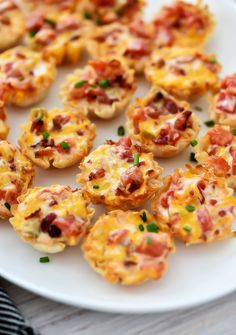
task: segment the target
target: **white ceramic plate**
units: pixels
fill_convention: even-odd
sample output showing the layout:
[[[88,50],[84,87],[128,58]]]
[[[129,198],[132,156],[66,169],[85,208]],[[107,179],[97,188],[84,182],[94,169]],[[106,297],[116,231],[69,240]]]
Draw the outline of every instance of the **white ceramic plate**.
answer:
[[[230,240],[209,245],[203,246],[186,247],[181,244],[177,244],[177,253],[170,258],[169,270],[162,280],[155,282],[150,282],[138,287],[127,287],[113,286],[105,281],[91,269],[89,265],[84,261],[79,247],[69,248],[60,254],[50,256],[51,262],[47,264],[39,264],[39,257],[43,256],[20,240],[15,234],[8,222],[1,223],[0,244],[0,274],[12,282],[36,293],[55,300],[73,305],[101,311],[133,313],[160,312],[189,307],[215,299],[236,290],[236,240]],[[231,0],[220,1],[216,0],[207,1],[215,15],[217,20],[217,26],[213,37],[207,49],[216,53],[223,66],[222,76],[236,71],[236,50],[234,46],[236,26],[236,4]],[[76,187],[75,176],[78,171],[77,167],[61,170],[45,170],[37,169],[37,176],[34,185],[48,185],[58,183],[64,183]],[[97,131],[98,135],[95,142],[95,147],[109,138],[116,139],[117,127],[125,122],[124,115],[112,121],[97,121]],[[9,113],[9,122],[11,127],[10,140],[16,144],[19,131],[19,126],[27,117],[29,110],[11,109]],[[73,69],[68,67],[60,69],[58,79],[48,96],[40,105],[50,107],[59,106],[58,89],[66,74]],[[169,173],[176,167],[183,166],[189,156],[189,151],[186,152],[174,159],[160,160],[160,164],[165,168],[165,174]],[[146,14],[149,19],[152,13],[165,1],[149,0]],[[205,111],[197,114],[204,120],[209,119],[206,101],[203,99],[195,104],[204,107]],[[137,95],[143,96],[150,86],[141,78]],[[206,131],[204,125],[202,131]]]

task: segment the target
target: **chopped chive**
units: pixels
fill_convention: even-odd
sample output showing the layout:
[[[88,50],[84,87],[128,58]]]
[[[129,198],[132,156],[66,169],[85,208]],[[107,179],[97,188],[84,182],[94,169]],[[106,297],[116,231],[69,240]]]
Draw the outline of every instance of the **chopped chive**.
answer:
[[[152,242],[152,238],[148,236],[147,238],[146,236],[146,243],[149,245],[151,245],[153,241]]]
[[[49,263],[50,261],[49,257],[47,256],[43,257],[40,257],[39,261],[41,262],[39,263]]]
[[[91,20],[92,18],[92,16],[90,12],[84,12],[83,15],[84,18],[88,20]]]
[[[140,216],[143,222],[147,222],[147,217],[146,212],[142,212],[142,214],[140,214]]]
[[[236,129],[232,129],[231,131],[234,136],[236,136]]]
[[[199,106],[195,106],[194,109],[198,111],[202,111],[203,109]]]
[[[124,136],[125,134],[125,130],[124,126],[119,126],[117,132],[119,137],[120,136]]]
[[[34,31],[29,31],[29,35],[31,38],[35,37],[35,36],[37,33],[37,31],[32,30]]]
[[[100,80],[98,84],[101,88],[105,88],[109,87],[110,83],[109,80],[105,79],[101,79],[103,80]]]
[[[215,125],[215,121],[213,120],[209,120],[203,123],[208,127],[213,127]]]
[[[5,201],[4,205],[10,212],[11,206],[7,201],[6,203]]]
[[[189,204],[190,205],[186,205],[185,208],[188,212],[194,212],[195,211],[195,207],[193,205]]]
[[[134,165],[134,166],[138,166],[139,164],[139,154],[138,153],[134,153],[134,163],[133,161]]]
[[[211,58],[213,59],[209,59],[210,63],[214,64],[218,63],[217,62],[216,58]]]
[[[43,137],[46,141],[48,139],[50,135],[48,131],[44,131],[42,134]]]
[[[81,87],[86,83],[88,82],[85,80],[81,80],[77,82],[74,84],[74,87],[78,88]]]
[[[51,19],[45,19],[44,21],[52,27],[55,27],[56,26],[56,22]]]
[[[61,149],[68,150],[70,149],[70,145],[66,142],[64,141],[60,143],[60,146],[63,148]]]
[[[93,189],[99,189],[100,188],[99,185],[93,185]]]
[[[148,232],[152,232],[156,233],[160,230],[159,229],[156,223],[152,222],[146,225],[146,227]]]
[[[144,231],[144,226],[141,224],[140,223],[138,227],[140,231]]]
[[[195,157],[195,153],[191,152],[190,155],[189,160],[190,158],[190,161],[194,162],[198,162],[197,161]]]
[[[183,230],[187,232],[191,232],[192,231],[192,227],[189,225],[185,225],[184,227],[183,225]]]
[[[97,25],[101,25],[102,24],[102,20],[100,18],[96,18],[96,23]]]
[[[198,142],[195,138],[194,140],[190,141],[191,146],[194,147],[198,144]]]

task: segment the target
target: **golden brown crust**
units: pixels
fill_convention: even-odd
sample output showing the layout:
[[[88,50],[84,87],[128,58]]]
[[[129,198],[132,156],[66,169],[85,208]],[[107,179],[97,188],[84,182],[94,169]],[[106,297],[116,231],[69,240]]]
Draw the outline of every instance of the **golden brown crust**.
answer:
[[[156,280],[160,279],[167,269],[167,256],[176,250],[168,234],[162,232],[158,232],[158,225],[147,211],[136,212],[116,210],[108,213],[99,217],[97,221],[91,229],[82,247],[85,258],[93,268],[97,272],[107,280],[113,284],[132,285],[140,284],[148,280]]]
[[[55,253],[63,251],[66,246],[73,246],[77,245],[86,232],[90,223],[90,220],[94,213],[94,209],[88,207],[88,204],[82,195],[80,190],[72,190],[69,186],[63,185],[53,185],[49,187],[37,187],[30,189],[24,194],[18,198],[19,204],[12,207],[13,218],[10,221],[17,234],[26,242],[30,244],[34,248],[42,252]]]
[[[127,128],[130,136],[137,144],[141,146],[144,151],[153,153],[155,157],[172,157],[178,154],[182,151],[187,148],[191,140],[196,138],[200,130],[199,121],[194,112],[189,110],[190,105],[186,102],[176,100],[176,99],[163,90],[157,87],[153,87],[143,99],[137,99],[136,103],[131,106],[130,107],[127,113]]]
[[[77,116],[69,110],[61,110],[56,108],[50,111],[43,108],[36,108],[31,111],[28,122],[22,126],[21,134],[18,141],[21,148],[25,155],[33,162],[42,168],[46,169],[50,167],[63,168],[79,163],[89,152],[92,147],[94,139],[96,135],[96,126],[83,116]]]
[[[162,171],[158,164],[155,162],[151,153],[143,153],[138,146],[133,145],[129,138],[123,138],[118,142],[112,141],[100,146],[88,155],[80,165],[81,172],[77,177],[77,181],[83,185],[83,194],[95,204],[104,204],[109,209],[114,209],[118,208],[125,209],[133,207],[137,208],[153,195],[159,186],[159,177]],[[140,162],[135,166],[135,156]]]
[[[154,85],[159,86],[180,99],[191,99],[204,94],[210,90],[214,90],[218,83],[218,74],[221,68],[214,55],[206,55],[201,53],[195,49],[191,48],[171,47],[173,48],[165,48],[154,51],[150,60],[146,65],[145,74],[148,80]]]

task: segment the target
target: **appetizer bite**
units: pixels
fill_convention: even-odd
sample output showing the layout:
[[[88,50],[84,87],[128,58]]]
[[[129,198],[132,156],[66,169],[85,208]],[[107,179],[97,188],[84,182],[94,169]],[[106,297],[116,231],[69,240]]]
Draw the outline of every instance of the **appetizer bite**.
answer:
[[[86,117],[76,115],[69,110],[61,110],[56,108],[50,111],[44,108],[36,108],[31,111],[28,122],[22,126],[21,134],[18,141],[23,153],[33,162],[42,168],[46,169],[50,167],[63,168],[70,166],[79,162],[87,155],[91,148],[96,134],[96,126],[89,121]]]
[[[32,164],[28,158],[24,156],[21,152],[7,141],[0,141],[0,172],[1,176],[0,181],[0,219],[8,219],[11,215],[11,206],[17,203],[17,197],[24,193],[31,184],[34,177],[34,169]]]
[[[206,55],[199,52],[192,48],[186,48],[174,47],[172,48],[165,48],[155,51],[146,67],[145,72],[147,78],[152,84],[160,86],[172,94],[183,99],[189,99],[204,94],[209,90],[213,90],[216,86],[218,81],[218,74],[221,68],[214,55]]]
[[[60,94],[65,107],[69,108],[75,111],[76,114],[88,115],[90,117],[98,117],[104,119],[109,119],[124,111],[125,108],[131,99],[136,88],[136,84],[133,70],[129,69],[124,60],[115,58],[107,58],[100,60],[89,60],[87,66],[81,69],[77,69],[70,75],[67,78],[61,89]]]
[[[6,119],[5,104],[4,102],[0,100],[0,140],[5,140],[7,137],[9,132],[9,128]]]
[[[25,9],[31,12],[32,10],[39,9],[45,12],[46,13],[53,13],[65,11],[72,12],[76,9],[77,5],[80,0],[23,0],[23,5]]]
[[[41,51],[45,54],[54,58],[57,65],[64,63],[70,63],[75,64],[79,61],[80,55],[84,45],[82,36],[83,34],[82,22],[79,15],[67,13],[57,13],[49,14],[46,12],[36,11],[29,14],[26,21],[27,33],[25,41],[28,46],[34,50]]]
[[[200,48],[204,46],[210,37],[214,27],[214,19],[212,14],[209,10],[208,6],[201,1],[197,1],[193,4],[183,1],[176,0],[172,4],[164,5],[156,15],[152,22],[155,32],[155,45],[158,47],[169,47],[175,45],[185,47],[195,47]]]
[[[124,57],[130,67],[134,69],[137,72],[143,72],[145,64],[150,57],[153,45],[152,38],[153,40],[153,31],[150,25],[146,24],[142,19],[138,19],[125,26],[119,23],[115,23],[102,27],[94,28],[90,35],[91,35],[87,42],[87,47],[88,51],[93,58],[100,58],[109,55],[119,56]]]
[[[83,194],[95,204],[102,204],[106,205],[108,209],[113,209],[117,208],[124,209],[132,207],[137,207],[144,203],[159,187],[159,177],[162,172],[162,170],[154,160],[152,153],[144,153],[139,145],[134,145],[129,137],[125,137],[116,142],[109,140],[105,144],[100,146],[88,155],[80,165],[81,172],[77,177],[77,181],[83,185]]]
[[[44,56],[40,53],[32,51],[25,47],[15,47],[17,48],[10,49],[0,54],[0,79],[2,87],[2,98],[6,103],[13,104],[17,106],[24,107],[37,103],[45,97],[56,76],[56,69],[53,61]]]
[[[144,99],[138,98],[135,104],[130,107],[127,113],[127,127],[130,137],[147,152],[152,152],[157,157],[171,157],[181,152],[189,145],[191,140],[195,139],[200,129],[199,120],[191,110],[189,104],[186,102],[176,100],[176,99],[163,90],[157,87],[153,87]]]
[[[163,187],[159,189],[153,201],[152,206],[157,222],[163,230],[168,232],[182,240],[186,245],[212,242],[233,236],[232,230],[232,226],[235,216],[236,199],[233,195],[233,189],[229,188],[225,178],[215,176],[212,172],[205,169],[199,165],[195,167],[186,164],[186,170],[179,169],[175,170],[173,174],[165,178]]]
[[[236,132],[234,131],[232,132],[228,126],[216,125],[214,128],[210,129],[204,137],[199,140],[199,142],[195,141],[195,157],[199,163],[207,169],[213,171],[217,176],[226,177],[230,187],[236,188]]]
[[[224,125],[228,125],[232,127],[236,127],[236,73],[225,77],[221,82],[217,92],[212,99],[211,103],[211,115],[212,119],[219,123]]]
[[[91,23],[98,26],[110,24],[115,22],[119,22],[125,24],[129,23],[136,18],[140,16],[143,8],[145,4],[145,0],[104,0],[81,0],[78,6],[78,10],[86,21],[87,23]]]
[[[66,246],[74,246],[78,244],[86,232],[90,224],[90,220],[94,213],[94,209],[88,207],[88,203],[83,197],[80,190],[74,190],[65,185],[55,185],[48,187],[37,187],[30,189],[24,194],[18,198],[18,205],[12,206],[13,217],[9,220],[16,232],[24,241],[28,243],[34,248],[42,252],[51,253],[57,253],[63,251]]]
[[[24,17],[20,9],[17,5],[14,0],[1,0],[0,3],[0,51],[3,51],[16,45],[20,40],[25,32],[25,28]]]
[[[132,285],[140,284],[148,280],[159,280],[167,270],[167,258],[169,254],[175,251],[174,245],[169,235],[164,232],[160,232],[157,224],[151,215],[146,211],[137,212],[116,210],[100,217],[90,231],[85,241],[82,246],[85,258],[93,268],[97,272],[107,280],[113,284]]]

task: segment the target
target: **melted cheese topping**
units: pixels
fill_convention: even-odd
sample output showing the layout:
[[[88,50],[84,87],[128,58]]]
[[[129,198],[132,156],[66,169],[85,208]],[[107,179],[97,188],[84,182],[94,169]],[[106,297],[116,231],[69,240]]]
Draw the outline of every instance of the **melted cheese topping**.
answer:
[[[88,208],[88,204],[84,199],[80,191],[73,191],[69,186],[59,185],[55,185],[48,187],[37,187],[33,189],[29,189],[28,192],[19,198],[19,205],[13,206],[12,212],[14,216],[10,221],[16,231],[25,241],[29,243],[35,248],[41,251],[50,252],[58,252],[63,250],[66,245],[76,245],[84,234],[87,228],[90,223],[90,219],[94,212],[94,210]],[[42,222],[48,218],[48,216],[54,214],[56,218],[55,225],[59,226],[61,233],[60,235],[52,236],[42,228]]]
[[[156,51],[153,55],[151,61],[146,68],[146,76],[151,82],[162,87],[167,90],[181,97],[186,94],[188,97],[194,94],[198,94],[203,93],[210,88],[213,88],[217,82],[217,74],[220,69],[220,64],[215,64],[214,71],[212,71],[206,66],[205,61],[211,62],[211,60],[215,62],[215,56],[211,55],[203,55],[191,48],[184,48],[174,47],[169,49],[168,48]],[[164,62],[162,66],[157,65],[160,61]]]
[[[19,143],[24,153],[36,164],[44,168],[48,168],[52,165],[59,168],[66,167],[81,161],[84,156],[88,153],[92,146],[93,139],[95,138],[95,131],[96,127],[87,118],[75,115],[69,110],[60,110],[55,108],[49,112],[45,109],[37,108],[31,111],[29,122],[22,126],[22,133],[19,139]],[[39,119],[43,124],[42,130],[38,132],[32,129],[34,122],[38,123]],[[46,149],[47,152],[43,155],[39,156],[41,151]],[[63,145],[65,142],[67,146],[65,150],[63,150]],[[53,145],[49,144],[53,142]]]
[[[114,145],[107,145],[109,144],[100,146],[86,157],[80,166],[82,173],[77,176],[78,181],[84,185],[84,189],[92,201],[116,207],[116,201],[119,206],[120,201],[124,205],[128,205],[130,203],[137,206],[138,202],[138,197],[143,197],[143,201],[149,197],[158,186],[158,178],[162,170],[153,159],[152,153],[143,153],[139,154],[139,161],[141,164],[139,167],[143,177],[143,181],[138,189],[126,196],[117,195],[117,190],[121,183],[121,178],[128,170],[134,166],[134,162],[129,162],[125,159],[121,159],[117,153],[118,147]],[[105,176],[98,178],[90,178],[90,175],[101,169],[105,169]],[[132,152],[134,153],[136,149],[132,148]],[[141,162],[145,162],[144,166]]]
[[[101,216],[92,228],[85,242],[82,247],[86,260],[91,264],[93,268],[108,280],[113,283],[119,283],[127,285],[139,284],[147,280],[154,279],[159,279],[165,271],[167,266],[166,259],[170,252],[174,252],[174,247],[168,235],[162,232],[154,233],[147,232],[147,225],[151,222],[157,226],[153,218],[149,213],[145,211],[147,220],[145,223],[142,219],[143,212],[123,212],[119,210],[111,212],[107,215]],[[152,244],[156,249],[161,248],[159,254],[155,254],[155,250],[151,252],[150,248]],[[141,252],[140,248],[141,244],[143,247]],[[143,231],[139,230],[141,226]]]
[[[172,183],[171,177],[166,179],[164,188],[153,202],[153,208],[156,214],[157,218],[161,220],[165,228],[169,227],[170,231],[176,236],[183,240],[186,244],[193,244],[213,241],[226,238],[232,235],[231,230],[231,226],[235,217],[234,211],[236,204],[236,200],[233,196],[233,190],[227,187],[225,179],[216,177],[200,167],[200,170],[189,167],[186,171],[177,170],[174,174],[175,183]],[[169,205],[162,205],[165,198]],[[203,181],[205,188],[203,189],[199,186]],[[201,223],[202,211],[206,211]]]

